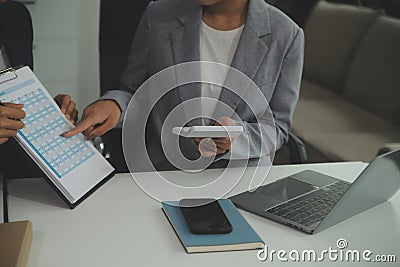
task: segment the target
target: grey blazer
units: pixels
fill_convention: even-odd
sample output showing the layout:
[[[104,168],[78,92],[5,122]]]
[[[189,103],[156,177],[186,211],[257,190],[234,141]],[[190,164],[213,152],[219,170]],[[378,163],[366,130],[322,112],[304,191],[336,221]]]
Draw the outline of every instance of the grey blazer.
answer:
[[[231,65],[251,78],[260,89],[269,103],[275,120],[276,140],[276,150],[287,142],[293,114],[298,98],[302,73],[304,45],[304,33],[295,23],[279,10],[267,4],[262,0],[250,0],[247,18],[238,46]],[[114,99],[119,105],[124,113],[128,104],[133,95],[143,82],[156,73],[166,68],[180,63],[200,60],[200,31],[202,7],[196,0],[160,0],[150,2],[142,18],[136,33],[128,60],[126,69],[122,76],[119,90],[110,91],[100,99]],[[161,170],[175,169],[165,157],[162,151],[160,136],[162,123],[169,111],[181,101],[200,96],[200,90],[194,88],[186,90],[177,90],[167,96],[152,113],[147,124],[146,135],[147,151],[156,169]],[[246,111],[244,104],[233,95],[223,91],[219,100],[227,104],[240,115],[244,127],[249,129],[250,158],[258,159],[263,156],[259,148],[260,133],[254,130],[255,119],[254,114]],[[181,148],[187,158],[197,158],[199,155],[191,140],[181,140]],[[141,155],[127,159],[129,167],[129,161],[139,162]],[[226,164],[221,160],[217,166]]]

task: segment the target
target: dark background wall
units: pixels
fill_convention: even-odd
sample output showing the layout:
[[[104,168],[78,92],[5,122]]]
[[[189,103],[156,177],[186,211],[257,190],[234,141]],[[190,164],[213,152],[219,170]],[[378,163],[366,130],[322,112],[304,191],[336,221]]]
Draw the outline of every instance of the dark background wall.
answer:
[[[133,38],[141,17],[150,0],[101,0],[100,23],[100,34],[99,38],[100,60],[100,79],[101,93],[111,89],[117,89],[120,76],[125,66],[127,55],[128,55]]]
[[[295,21],[302,26],[306,23],[307,19],[313,8],[320,0],[267,0],[265,1],[279,8],[291,17]],[[400,17],[400,0],[326,0],[329,2],[345,4],[368,7],[376,9],[381,9],[387,14],[394,17]]]

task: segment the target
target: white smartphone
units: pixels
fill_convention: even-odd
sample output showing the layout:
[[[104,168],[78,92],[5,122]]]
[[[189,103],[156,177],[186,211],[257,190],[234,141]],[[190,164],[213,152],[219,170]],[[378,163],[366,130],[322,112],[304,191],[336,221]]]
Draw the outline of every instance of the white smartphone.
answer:
[[[176,127],[172,129],[172,133],[181,136],[188,138],[224,138],[228,137],[230,138],[234,138],[242,134],[243,130],[243,126],[193,126],[191,127]]]

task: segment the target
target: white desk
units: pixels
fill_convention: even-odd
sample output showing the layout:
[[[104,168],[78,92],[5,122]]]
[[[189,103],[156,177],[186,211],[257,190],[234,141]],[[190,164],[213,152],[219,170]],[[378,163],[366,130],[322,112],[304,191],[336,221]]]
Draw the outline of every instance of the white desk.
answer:
[[[74,210],[69,210],[45,182],[40,179],[15,181],[10,184],[10,220],[31,220],[33,224],[33,240],[28,267],[61,267],[142,266],[199,266],[203,267],[220,266],[281,266],[285,264],[277,260],[261,262],[257,259],[256,251],[245,251],[187,255],[160,209],[160,204],[141,191],[129,174],[122,174],[115,177]],[[400,258],[400,194],[397,194],[392,200],[341,223],[316,235],[308,235],[290,228],[243,211],[242,213],[271,249],[299,250],[310,249],[322,250],[331,247],[336,248],[336,241],[340,238],[344,238],[348,241],[349,249],[371,250],[376,254],[394,254],[397,258],[397,263],[385,263],[381,266],[399,266]],[[267,182],[286,176],[305,169],[311,169],[351,181],[365,168],[366,164],[360,163],[335,163],[329,164],[278,166],[272,168]],[[342,266],[353,265],[349,263],[326,261],[326,265]],[[318,263],[300,263],[288,262],[294,266],[314,266]],[[241,182],[232,194],[245,190]],[[176,172],[178,178],[185,174]],[[208,172],[217,172],[220,170],[211,170]]]

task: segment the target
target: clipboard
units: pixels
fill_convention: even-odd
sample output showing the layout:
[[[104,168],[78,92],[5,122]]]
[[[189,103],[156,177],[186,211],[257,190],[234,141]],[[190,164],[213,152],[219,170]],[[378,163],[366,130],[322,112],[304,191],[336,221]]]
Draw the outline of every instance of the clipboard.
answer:
[[[26,125],[14,138],[40,169],[45,179],[71,209],[75,208],[111,178],[115,175],[115,170],[110,164],[83,135],[70,138],[61,137],[57,131],[65,131],[70,129],[74,126],[66,119],[51,96],[33,73],[29,67],[19,66],[0,71],[0,99],[13,102],[17,99],[25,99],[24,106],[27,116],[22,120]]]
[[[5,69],[0,71],[0,84],[1,84],[14,80],[18,78],[18,76],[16,72],[16,70],[17,70],[24,66],[20,66],[13,68],[13,67]],[[11,76],[10,78],[4,77],[8,74],[12,75]]]

